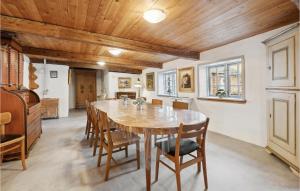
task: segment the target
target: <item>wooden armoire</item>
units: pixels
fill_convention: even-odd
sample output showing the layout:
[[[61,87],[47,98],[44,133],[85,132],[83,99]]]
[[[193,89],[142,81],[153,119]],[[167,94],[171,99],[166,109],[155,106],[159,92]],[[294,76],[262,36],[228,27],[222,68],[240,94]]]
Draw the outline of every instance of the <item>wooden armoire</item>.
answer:
[[[0,98],[1,99],[0,112],[10,112],[12,116],[12,121],[5,126],[5,134],[20,134],[25,135],[25,145],[26,155],[28,155],[30,149],[34,143],[40,136],[42,131],[41,127],[40,110],[40,100],[38,95],[33,91],[23,87],[23,65],[24,67],[22,49],[17,42],[13,39],[13,35],[2,34],[1,41],[1,55]],[[18,150],[14,151],[14,150],[5,155],[4,158],[8,158],[12,157],[19,152]]]
[[[85,101],[87,100],[91,102],[94,101],[96,101],[96,70],[76,69],[75,71],[76,91],[76,108],[84,108],[85,106]]]
[[[300,75],[299,52],[299,22],[291,27],[276,35],[264,41],[267,48],[267,76],[268,80],[267,85],[267,100],[268,134],[268,143],[267,150],[286,162],[290,167],[292,171],[299,174],[300,152],[299,142],[300,104]]]

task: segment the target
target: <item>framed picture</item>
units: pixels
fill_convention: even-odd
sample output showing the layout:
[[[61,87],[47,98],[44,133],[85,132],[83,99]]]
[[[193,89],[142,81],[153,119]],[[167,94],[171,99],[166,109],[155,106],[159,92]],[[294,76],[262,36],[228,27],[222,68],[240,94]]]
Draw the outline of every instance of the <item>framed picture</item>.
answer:
[[[194,92],[194,67],[190,67],[186,68],[183,68],[179,69],[178,81],[179,83],[179,92]]]
[[[123,77],[119,77],[118,80],[118,88],[123,89],[127,88],[131,88],[131,78]]]
[[[58,71],[50,71],[50,78],[58,78]]]
[[[147,73],[146,76],[146,89],[149,91],[154,91],[155,89],[155,77],[154,79],[155,75],[154,72],[150,72],[152,73]]]

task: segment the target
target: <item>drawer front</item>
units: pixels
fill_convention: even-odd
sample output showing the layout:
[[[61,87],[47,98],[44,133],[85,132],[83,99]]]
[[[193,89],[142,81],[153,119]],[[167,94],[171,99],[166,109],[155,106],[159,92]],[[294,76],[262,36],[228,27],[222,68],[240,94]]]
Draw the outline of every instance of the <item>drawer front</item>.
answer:
[[[29,134],[27,134],[27,148],[28,150],[31,146],[40,135],[41,133],[41,129],[39,128],[37,128]]]
[[[36,118],[36,119],[32,121],[33,122],[27,124],[27,134],[29,134],[34,131],[36,130],[34,129],[41,129],[41,120],[40,118]]]
[[[41,114],[40,110],[36,110],[36,111],[28,115],[27,122],[27,124],[29,124],[36,120],[36,119],[40,119],[41,115]]]

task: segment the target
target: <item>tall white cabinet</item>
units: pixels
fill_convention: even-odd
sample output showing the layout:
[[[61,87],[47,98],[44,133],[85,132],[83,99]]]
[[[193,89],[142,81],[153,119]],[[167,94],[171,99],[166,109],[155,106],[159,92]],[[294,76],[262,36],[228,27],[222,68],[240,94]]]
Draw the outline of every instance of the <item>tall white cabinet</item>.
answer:
[[[268,81],[266,91],[267,89],[267,106],[268,128],[268,143],[267,150],[287,163],[293,171],[299,173],[299,165],[300,161],[299,154],[300,150],[299,146],[300,130],[299,126],[300,110],[300,76],[299,53],[299,23],[298,23],[277,35],[268,39],[264,42],[267,48],[267,71]]]

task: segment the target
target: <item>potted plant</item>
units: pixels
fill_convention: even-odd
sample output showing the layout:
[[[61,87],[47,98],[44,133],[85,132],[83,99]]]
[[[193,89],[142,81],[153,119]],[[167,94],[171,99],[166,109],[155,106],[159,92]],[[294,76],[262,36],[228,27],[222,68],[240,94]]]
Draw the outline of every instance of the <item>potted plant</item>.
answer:
[[[225,90],[223,89],[218,89],[216,95],[220,98],[226,97],[226,95],[227,95]]]
[[[141,97],[137,98],[134,102],[133,100],[133,104],[137,105],[137,110],[141,110],[142,109],[142,105],[145,103],[145,99]]]

